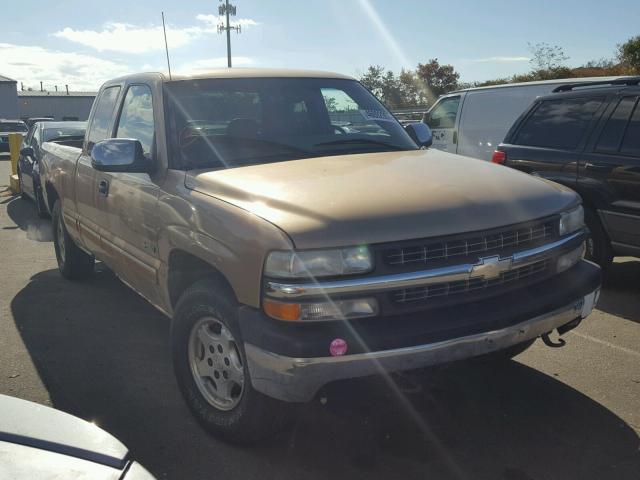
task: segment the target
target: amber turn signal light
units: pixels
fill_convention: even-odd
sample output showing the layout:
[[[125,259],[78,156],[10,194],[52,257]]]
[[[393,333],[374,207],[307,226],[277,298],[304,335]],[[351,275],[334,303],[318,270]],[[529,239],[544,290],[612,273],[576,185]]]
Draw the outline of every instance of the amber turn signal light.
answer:
[[[275,319],[289,321],[296,321],[300,320],[301,308],[300,304],[294,303],[286,303],[280,302],[266,298],[263,298],[263,307],[266,314]]]

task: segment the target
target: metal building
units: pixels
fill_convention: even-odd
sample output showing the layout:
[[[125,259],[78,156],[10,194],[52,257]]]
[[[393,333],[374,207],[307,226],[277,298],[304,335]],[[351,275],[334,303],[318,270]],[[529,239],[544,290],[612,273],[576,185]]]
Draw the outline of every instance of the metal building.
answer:
[[[87,120],[96,92],[75,92],[74,91],[17,91],[18,105],[18,116],[25,119],[31,117],[52,117],[56,120],[78,120],[82,121]]]
[[[18,112],[17,91],[17,82],[9,78],[0,75],[0,118],[13,119],[17,119],[19,116]]]

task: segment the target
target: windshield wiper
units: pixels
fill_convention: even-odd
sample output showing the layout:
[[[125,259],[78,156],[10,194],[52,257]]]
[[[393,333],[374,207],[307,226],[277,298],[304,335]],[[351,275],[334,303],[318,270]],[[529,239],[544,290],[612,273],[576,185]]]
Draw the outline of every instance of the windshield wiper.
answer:
[[[314,145],[314,147],[326,146],[339,145],[348,145],[365,144],[381,146],[395,150],[405,150],[405,147],[381,141],[371,139],[359,138],[353,138],[351,139],[343,139],[325,142],[319,143]]]

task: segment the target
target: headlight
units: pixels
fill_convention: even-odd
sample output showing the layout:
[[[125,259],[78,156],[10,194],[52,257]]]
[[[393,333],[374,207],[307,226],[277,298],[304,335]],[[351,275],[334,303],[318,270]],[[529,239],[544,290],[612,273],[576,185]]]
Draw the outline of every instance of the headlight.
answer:
[[[373,267],[372,257],[369,249],[364,246],[339,249],[299,251],[277,251],[269,253],[265,265],[265,276],[277,278],[310,278],[356,274],[370,272]]]
[[[584,211],[582,206],[578,206],[578,207],[568,212],[562,213],[559,223],[559,232],[560,236],[572,233],[584,227]]]

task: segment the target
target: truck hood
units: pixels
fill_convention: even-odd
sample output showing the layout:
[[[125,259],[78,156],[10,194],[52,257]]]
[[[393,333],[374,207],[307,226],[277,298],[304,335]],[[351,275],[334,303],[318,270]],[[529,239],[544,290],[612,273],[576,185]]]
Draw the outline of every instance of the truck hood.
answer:
[[[212,171],[196,170],[187,172],[185,181],[187,187],[247,210],[279,227],[289,235],[297,248],[315,248],[364,244],[438,236],[487,229],[531,220],[557,213],[578,203],[578,196],[570,190],[557,184],[536,178],[506,167],[435,150],[419,150],[323,157]]]

